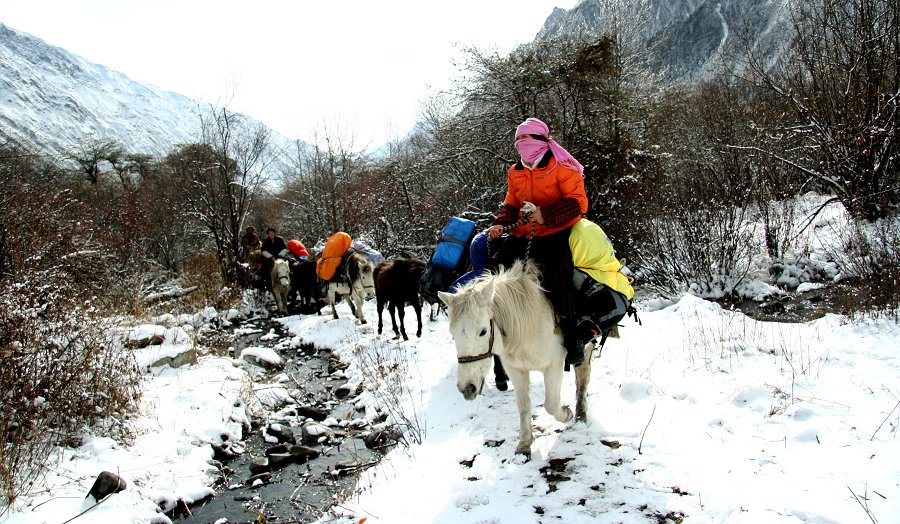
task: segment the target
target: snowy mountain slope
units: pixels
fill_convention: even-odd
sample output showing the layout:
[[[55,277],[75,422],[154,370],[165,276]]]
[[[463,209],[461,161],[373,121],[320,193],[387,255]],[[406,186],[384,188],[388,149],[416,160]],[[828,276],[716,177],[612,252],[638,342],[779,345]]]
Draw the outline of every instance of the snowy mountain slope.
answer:
[[[0,138],[13,140],[50,155],[59,154],[81,141],[96,139],[115,139],[130,152],[161,156],[167,154],[175,144],[198,141],[200,133],[200,115],[209,109],[209,105],[182,95],[137,82],[118,72],[87,60],[32,36],[0,24]],[[273,142],[281,146],[290,142],[288,138],[273,132]]]
[[[648,0],[646,8],[639,15],[633,0],[583,0],[574,8],[567,11],[557,8],[548,18],[535,40],[540,41],[562,36],[582,38],[610,29],[615,22],[626,25],[637,19],[643,20],[639,33],[643,45],[652,47],[651,63],[654,68],[667,71],[668,78],[678,81],[694,81],[707,78],[724,65],[739,68],[746,55],[747,46],[769,63],[778,59],[790,36],[788,20],[788,1],[777,0]]]

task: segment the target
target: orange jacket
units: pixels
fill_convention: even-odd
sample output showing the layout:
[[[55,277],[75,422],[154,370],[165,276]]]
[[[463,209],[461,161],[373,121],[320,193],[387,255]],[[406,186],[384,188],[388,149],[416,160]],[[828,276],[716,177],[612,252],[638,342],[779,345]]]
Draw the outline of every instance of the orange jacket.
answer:
[[[546,166],[530,169],[518,163],[510,167],[507,177],[507,193],[503,203],[520,209],[526,201],[531,202],[540,208],[554,204],[565,198],[574,199],[579,205],[581,214],[587,213],[588,201],[585,189],[582,173],[559,164],[552,156]],[[549,235],[574,225],[581,217],[577,216],[565,223],[552,225],[535,225],[534,236]],[[527,236],[531,230],[531,224],[517,226],[511,233],[516,236]]]

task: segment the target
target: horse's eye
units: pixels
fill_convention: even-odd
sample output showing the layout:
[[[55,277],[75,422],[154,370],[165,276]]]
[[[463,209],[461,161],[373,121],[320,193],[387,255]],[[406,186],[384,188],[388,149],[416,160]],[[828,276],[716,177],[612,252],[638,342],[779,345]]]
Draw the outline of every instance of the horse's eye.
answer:
[[[480,336],[485,336],[487,333],[487,329],[482,329],[479,335]]]

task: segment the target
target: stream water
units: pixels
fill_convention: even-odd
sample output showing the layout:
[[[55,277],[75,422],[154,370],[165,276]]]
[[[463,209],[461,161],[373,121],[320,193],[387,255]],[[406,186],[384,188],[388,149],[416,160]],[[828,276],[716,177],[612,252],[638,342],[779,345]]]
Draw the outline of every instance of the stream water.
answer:
[[[293,412],[297,415],[292,422],[275,424],[263,418],[252,419],[252,430],[244,435],[243,453],[233,455],[217,449],[216,458],[221,464],[221,476],[214,485],[216,495],[189,507],[183,505],[168,514],[175,523],[212,524],[224,518],[229,523],[287,523],[310,522],[319,518],[344,494],[354,489],[359,472],[377,463],[382,454],[366,446],[365,429],[329,428],[334,432],[321,442],[303,442],[299,424],[311,420],[321,421],[327,418],[346,420],[360,417],[350,399],[353,395],[340,399],[340,387],[344,380],[335,378],[334,373],[344,365],[328,351],[306,346],[297,349],[277,350],[285,362],[285,368],[271,374],[283,373],[292,378],[295,404],[289,403],[276,409],[280,415]],[[236,337],[233,344],[237,352],[249,346],[274,346],[285,334],[280,323],[265,318],[247,320],[241,324],[242,332],[253,331]],[[260,337],[272,330],[279,336],[274,340],[260,341]],[[273,442],[272,435],[278,435],[278,443]]]

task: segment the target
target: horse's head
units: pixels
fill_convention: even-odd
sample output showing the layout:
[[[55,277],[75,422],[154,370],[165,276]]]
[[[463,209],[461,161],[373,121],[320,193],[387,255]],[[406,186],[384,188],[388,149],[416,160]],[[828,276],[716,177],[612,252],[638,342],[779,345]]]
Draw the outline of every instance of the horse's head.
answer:
[[[279,258],[275,260],[272,270],[272,280],[273,286],[278,285],[285,288],[290,288],[290,267],[287,260]]]
[[[356,268],[351,268],[351,280],[358,277],[360,285],[365,289],[366,299],[371,299],[375,297],[375,290],[374,267],[363,255],[356,253],[351,259]]]
[[[473,400],[481,391],[484,385],[485,377],[491,368],[492,358],[498,348],[503,347],[499,328],[494,322],[492,312],[492,302],[494,290],[494,280],[488,280],[484,283],[465,287],[454,293],[439,292],[438,296],[447,307],[449,319],[449,329],[456,347],[459,366],[458,367],[457,388],[467,400]]]

